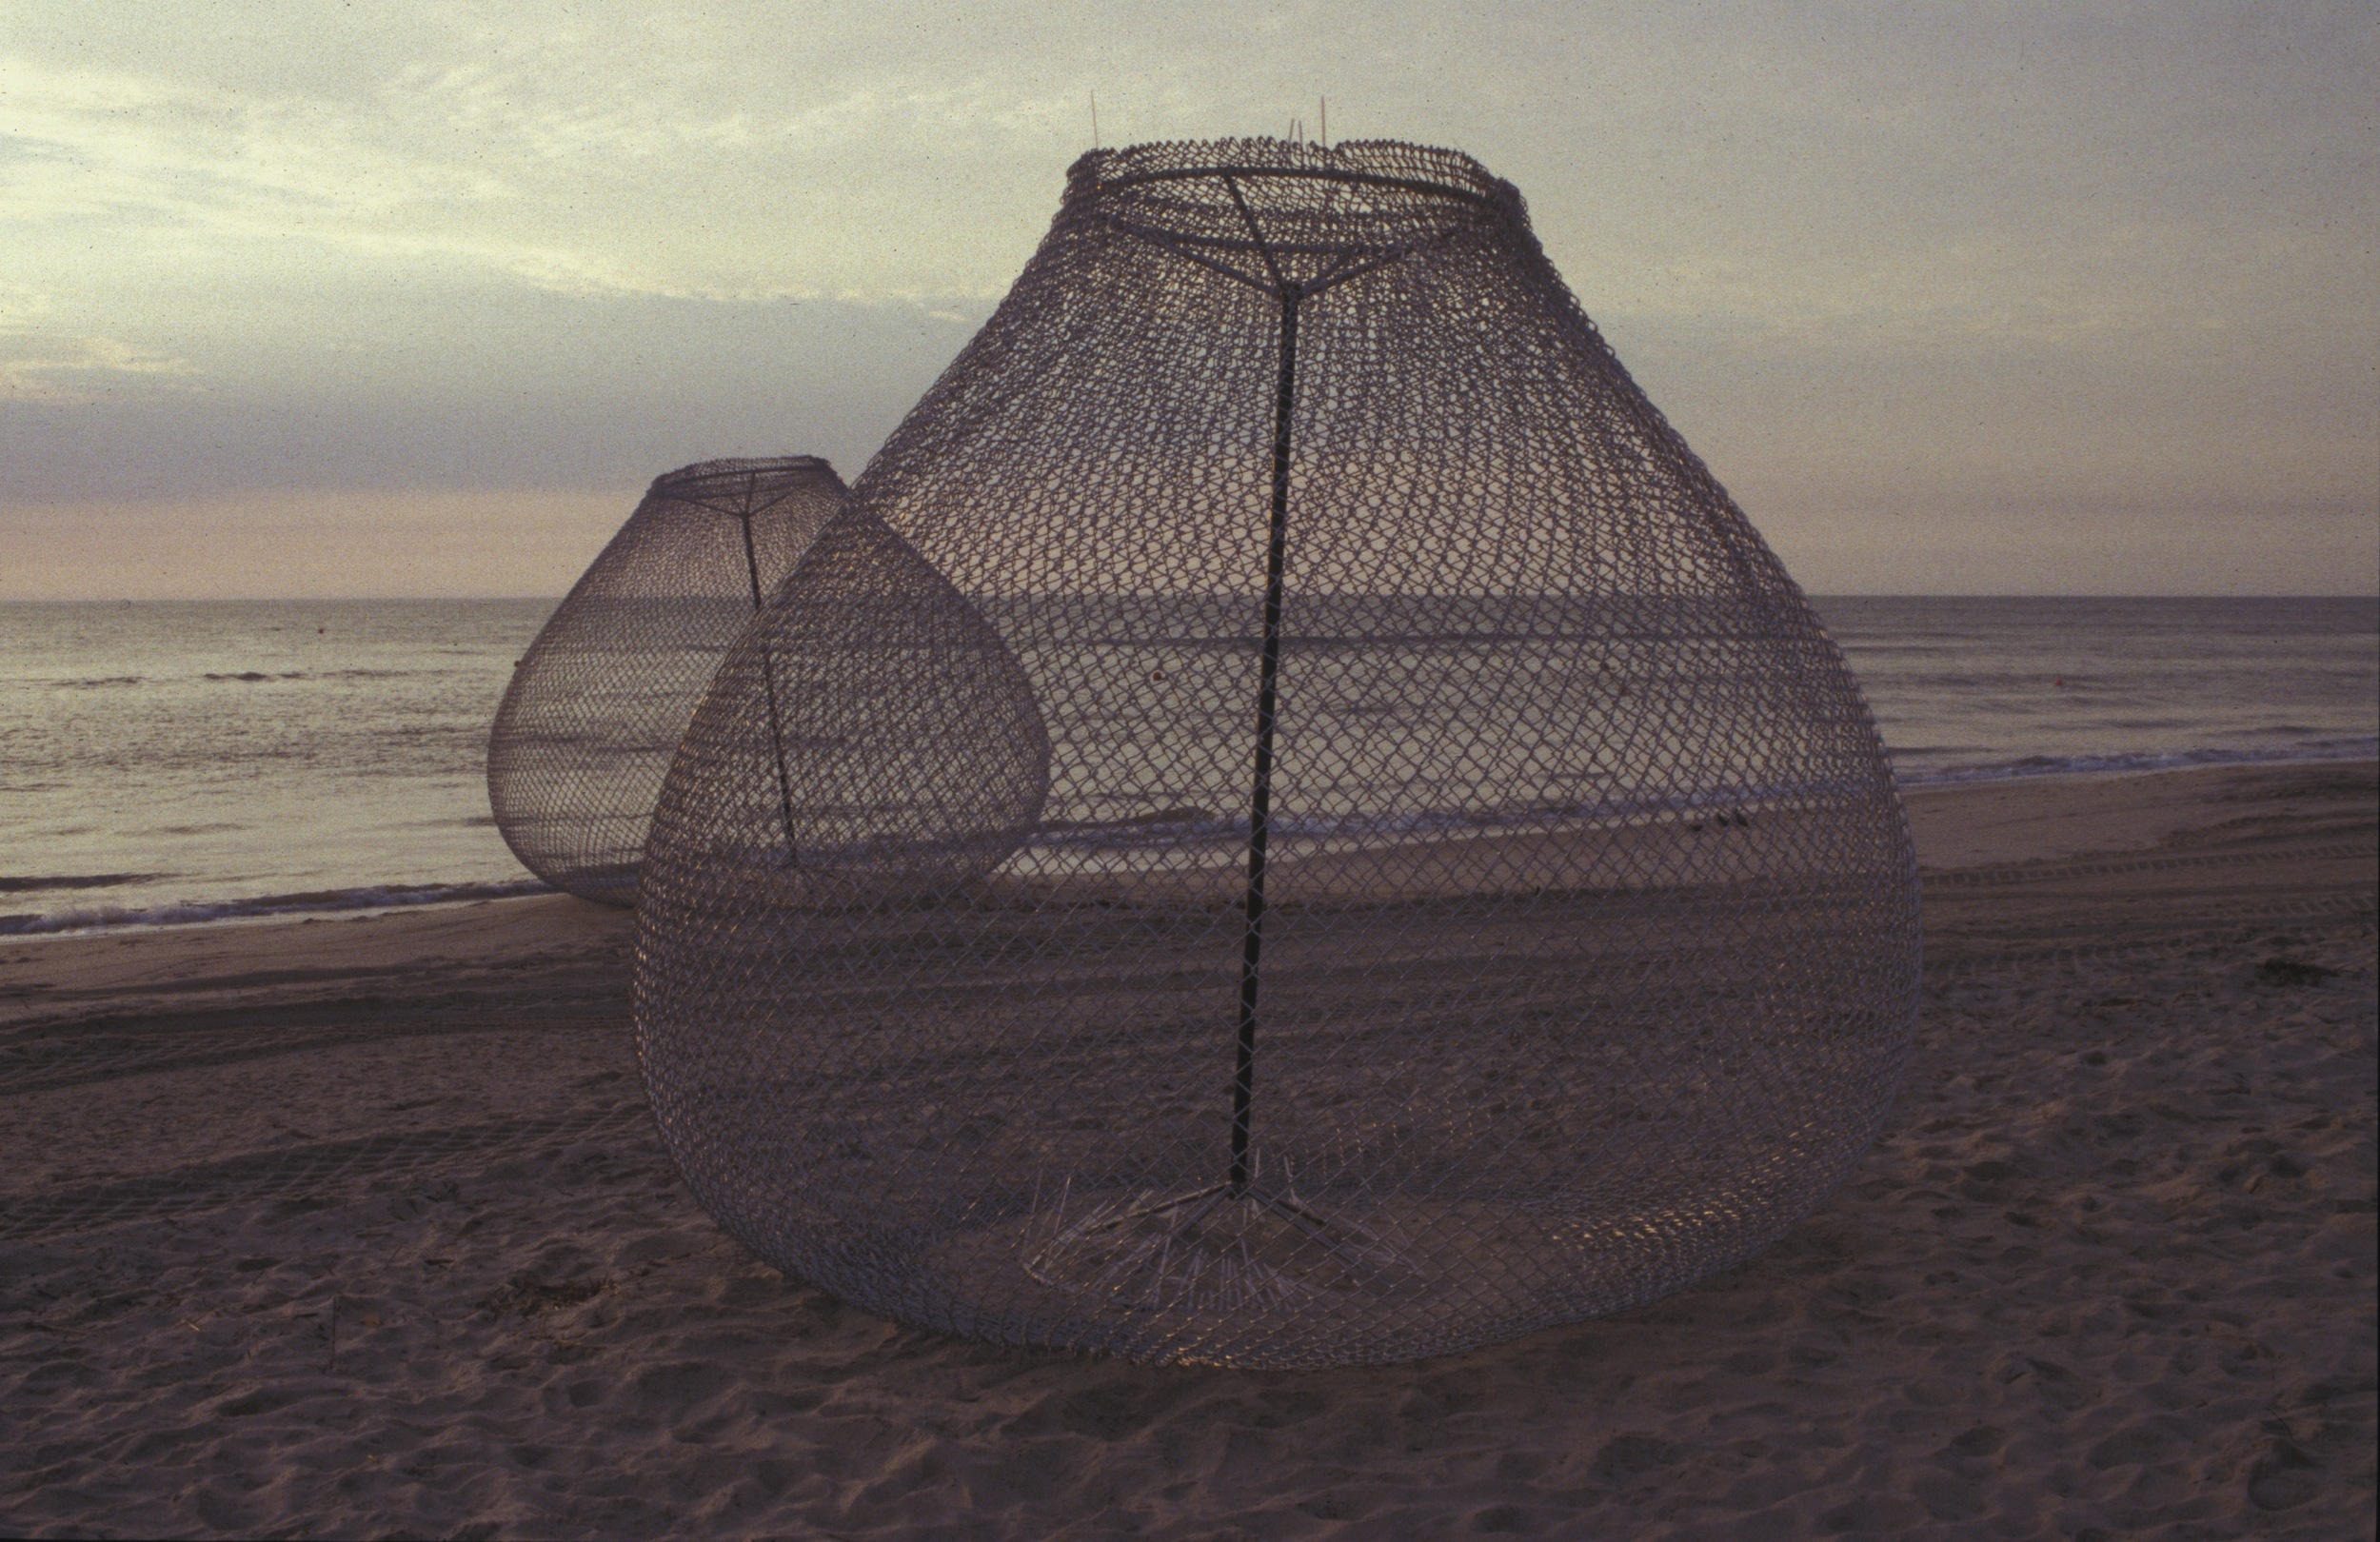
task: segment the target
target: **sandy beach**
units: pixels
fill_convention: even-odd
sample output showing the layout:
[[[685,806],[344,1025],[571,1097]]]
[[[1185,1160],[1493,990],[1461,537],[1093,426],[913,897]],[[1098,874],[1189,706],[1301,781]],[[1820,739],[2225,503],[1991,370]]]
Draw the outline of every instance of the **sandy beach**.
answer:
[[[628,1033],[629,917],[560,896],[330,919],[9,940],[0,955],[0,1530],[12,1534],[1146,1536],[2370,1536],[2374,1486],[2375,766],[2362,761],[1930,787],[1908,801],[1926,876],[1926,981],[1914,1068],[1885,1134],[1848,1186],[1765,1255],[1648,1308],[1414,1365],[1319,1374],[1173,1370],[951,1341],[865,1315],[750,1258],[692,1204],[649,1124]]]

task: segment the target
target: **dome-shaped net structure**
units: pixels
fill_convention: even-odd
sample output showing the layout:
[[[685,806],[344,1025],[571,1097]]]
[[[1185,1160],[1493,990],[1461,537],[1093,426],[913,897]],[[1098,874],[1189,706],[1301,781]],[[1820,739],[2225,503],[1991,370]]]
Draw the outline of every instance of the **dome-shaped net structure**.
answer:
[[[635,904],[640,862],[652,810],[688,720],[727,649],[803,553],[845,494],[843,484],[825,460],[799,457],[703,462],[663,475],[554,612],[516,668],[492,725],[487,754],[487,785],[497,827],[525,866],[558,888],[605,903]]]
[[[647,852],[635,1005],[643,1068],[669,1147],[710,1213],[765,1258],[872,1311],[994,1340],[1100,1349],[1145,1359],[1280,1366],[1382,1361],[1449,1351],[1647,1300],[1761,1249],[1839,1182],[1877,1130],[1905,1057],[1919,966],[1914,858],[1878,737],[1839,653],[1742,514],[1627,376],[1539,250],[1517,192],[1462,155],[1401,145],[1233,141],[1094,152],[1077,163],[1054,227],[996,314],[886,444],[812,554],[729,656],[671,771]],[[770,733],[766,683],[801,677],[804,716]]]

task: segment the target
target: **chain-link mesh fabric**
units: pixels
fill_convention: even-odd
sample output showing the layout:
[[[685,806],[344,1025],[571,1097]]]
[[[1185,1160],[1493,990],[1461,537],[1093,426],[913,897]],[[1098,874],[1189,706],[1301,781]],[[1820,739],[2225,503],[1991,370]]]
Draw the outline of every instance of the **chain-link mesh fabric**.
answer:
[[[1835,1186],[1875,1134],[1904,1059],[1919,967],[1914,856],[1876,733],[1838,652],[1741,513],[1627,376],[1538,249],[1517,193],[1463,155],[1400,145],[1231,141],[1092,152],[1077,163],[1054,227],[996,314],[884,445],[814,550],[727,658],[664,787],[646,858],[635,1005],[642,1060],[663,1132],[701,1202],[764,1257],[872,1311],[998,1341],[1100,1349],[1148,1360],[1286,1367],[1392,1360],[1461,1348],[1647,1300],[1759,1250]]]
[[[549,883],[588,899],[625,906],[636,902],[640,859],[655,801],[684,730],[723,655],[809,545],[846,490],[824,460],[804,457],[703,462],[663,475],[552,615],[518,665],[493,722],[487,753],[489,799],[499,830],[523,863]]]

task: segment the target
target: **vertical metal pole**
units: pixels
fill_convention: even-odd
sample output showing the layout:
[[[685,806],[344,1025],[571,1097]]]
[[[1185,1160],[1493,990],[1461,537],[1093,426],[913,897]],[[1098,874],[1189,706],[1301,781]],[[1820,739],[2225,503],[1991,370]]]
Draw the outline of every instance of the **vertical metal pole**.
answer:
[[[765,635],[762,636],[760,643],[775,767],[781,797],[781,809],[787,840],[789,864],[799,866],[798,848],[790,801],[789,777],[784,753],[779,704],[773,675],[773,660]],[[757,559],[751,525],[752,516],[748,509],[738,516],[742,528],[754,611],[757,617],[764,603],[757,567]]]
[[[1295,394],[1297,329],[1300,290],[1285,283],[1280,287],[1280,347],[1272,473],[1271,506],[1249,848],[1229,1185],[1234,1196],[1245,1194],[1249,1177],[1249,1149],[1273,763],[1287,518],[1292,413]]]

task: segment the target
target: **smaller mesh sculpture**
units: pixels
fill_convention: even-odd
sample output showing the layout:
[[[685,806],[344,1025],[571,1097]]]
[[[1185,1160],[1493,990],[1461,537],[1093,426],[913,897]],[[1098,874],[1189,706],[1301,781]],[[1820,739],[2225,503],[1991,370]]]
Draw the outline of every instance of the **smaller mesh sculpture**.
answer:
[[[1409,145],[1237,141],[1096,151],[1077,162],[1050,233],[994,316],[882,448],[803,562],[730,651],[689,728],[656,811],[640,901],[636,1015],[640,1059],[664,1137],[700,1201],[761,1255],[871,1311],[993,1340],[1102,1350],[1154,1361],[1311,1367],[1441,1354],[1651,1299],[1765,1247],[1838,1183],[1878,1129],[1906,1055],[1918,974],[1915,863],[1880,741],[1840,653],[1747,519],[1626,373],[1538,248],[1517,191],[1463,155]]]
[[[842,480],[822,458],[798,457],[700,462],[654,481],[639,506],[562,602],[517,667],[494,721],[487,752],[488,795],[498,828],[525,866],[560,889],[603,902],[632,906],[637,897],[640,860],[654,804],[688,720],[726,649],[802,557],[845,494]]]

